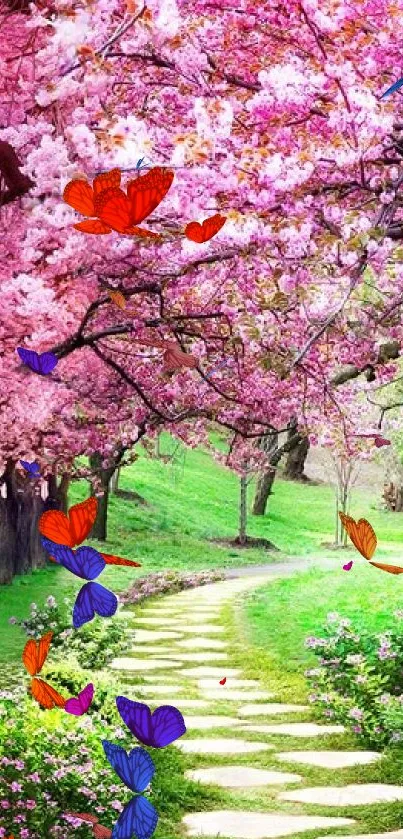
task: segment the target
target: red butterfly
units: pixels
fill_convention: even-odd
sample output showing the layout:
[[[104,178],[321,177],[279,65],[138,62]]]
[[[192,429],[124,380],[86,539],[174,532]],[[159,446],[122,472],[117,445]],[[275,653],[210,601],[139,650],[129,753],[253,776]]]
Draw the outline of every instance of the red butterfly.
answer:
[[[95,177],[92,186],[86,180],[78,179],[70,181],[64,189],[63,198],[65,202],[82,214],[91,218],[73,225],[76,230],[99,235],[108,234],[113,230],[122,234],[153,238],[160,238],[159,234],[143,228],[137,227],[138,223],[148,217],[164,198],[173,182],[174,172],[157,166],[147,173],[129,182],[127,186],[127,194],[120,188],[121,172],[118,168]]]
[[[80,544],[86,539],[92,528],[96,518],[98,505],[97,499],[93,496],[85,501],[70,508],[67,515],[60,511],[51,510],[43,513],[39,520],[38,527],[41,534],[54,543],[68,546],[72,548]],[[139,563],[113,555],[101,553],[106,564],[135,567],[141,567]]]
[[[201,224],[197,222],[192,222],[187,225],[184,232],[187,238],[197,243],[204,243],[210,240],[215,235],[216,235],[226,222],[226,217],[219,214],[217,214],[205,220]]]

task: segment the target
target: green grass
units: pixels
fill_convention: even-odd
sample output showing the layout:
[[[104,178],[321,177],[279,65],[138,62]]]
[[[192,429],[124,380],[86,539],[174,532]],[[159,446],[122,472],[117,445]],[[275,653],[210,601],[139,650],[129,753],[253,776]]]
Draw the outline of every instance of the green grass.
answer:
[[[280,550],[280,554],[259,549],[242,550],[218,544],[211,540],[233,538],[237,532],[239,481],[235,475],[212,460],[209,454],[201,449],[183,451],[175,468],[150,458],[142,447],[138,447],[139,458],[134,464],[122,471],[120,489],[138,492],[149,502],[148,508],[115,496],[111,496],[108,520],[108,542],[103,544],[92,542],[93,546],[142,562],[140,569],[109,568],[102,574],[102,582],[117,592],[127,589],[137,576],[165,569],[190,570],[272,563],[288,556],[327,556],[333,558],[337,570],[344,552],[323,549],[321,543],[333,540],[335,512],[334,494],[331,487],[303,485],[277,480],[266,517],[249,517],[248,531],[250,535],[270,539]],[[80,582],[63,569],[52,565],[25,577],[16,577],[11,585],[0,587],[0,661],[19,659],[21,645],[21,632],[7,623],[12,615],[22,619],[28,615],[30,602],[41,604],[50,593],[60,598],[78,591]],[[378,498],[367,491],[357,490],[354,495],[353,515],[367,515],[377,531],[380,544],[376,556],[383,557],[398,556],[403,534],[398,515],[377,509]],[[89,485],[85,480],[72,485],[68,503],[73,504],[89,496]],[[163,452],[172,451],[173,442],[164,434],[161,445]],[[248,499],[252,502],[254,488],[251,484]]]

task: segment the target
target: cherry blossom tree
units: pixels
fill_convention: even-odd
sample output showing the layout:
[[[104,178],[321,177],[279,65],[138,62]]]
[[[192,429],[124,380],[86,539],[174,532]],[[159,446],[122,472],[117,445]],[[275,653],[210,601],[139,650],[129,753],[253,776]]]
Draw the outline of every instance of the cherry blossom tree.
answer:
[[[234,468],[257,450],[256,439],[284,430],[293,416],[314,443],[327,428],[341,429],[347,440],[354,431],[356,395],[394,377],[400,352],[403,284],[399,245],[403,232],[401,201],[403,121],[399,121],[400,93],[382,102],[379,94],[400,73],[402,17],[392,0],[278,2],[196,2],[113,0],[17,4],[2,2],[0,23],[4,42],[0,65],[0,141],[13,148],[24,184],[12,197],[0,156],[3,204],[0,211],[2,313],[0,358],[2,423],[1,470],[10,477],[18,458],[34,455],[60,477],[71,469],[77,454],[101,454],[105,469],[123,459],[122,451],[164,426],[192,446],[205,441],[212,421],[231,433],[231,462]],[[175,172],[174,184],[146,224],[161,235],[160,241],[118,235],[90,236],[72,228],[77,215],[61,200],[65,184],[75,176],[92,177],[117,165],[129,179],[142,156],[149,166],[166,166]],[[60,361],[54,375],[44,380],[22,371],[14,349],[19,345],[55,352]],[[218,212],[228,217],[225,226],[208,244],[198,245],[182,237],[186,223]],[[166,341],[195,356],[198,367],[167,374],[159,343]],[[119,290],[127,299],[131,315],[114,306],[105,288]],[[11,513],[3,506],[2,532],[10,530]],[[15,501],[9,477],[5,478],[8,504]],[[224,359],[228,363],[210,376],[205,374]]]

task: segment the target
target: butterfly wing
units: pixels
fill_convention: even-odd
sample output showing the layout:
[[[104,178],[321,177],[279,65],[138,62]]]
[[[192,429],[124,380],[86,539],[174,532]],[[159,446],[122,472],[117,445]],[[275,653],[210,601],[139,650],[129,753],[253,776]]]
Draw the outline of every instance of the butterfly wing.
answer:
[[[158,814],[153,805],[146,797],[140,795],[133,798],[125,807],[114,826],[112,833],[112,839],[131,839],[135,836],[138,839],[150,839],[156,829],[158,821]]]
[[[60,564],[72,573],[81,578],[87,580],[92,580],[99,576],[106,566],[101,554],[94,549],[86,546],[73,551],[70,547],[53,543],[42,537],[42,543],[44,547],[56,560]]]
[[[345,529],[356,548],[367,560],[370,560],[376,550],[377,540],[376,535],[370,523],[366,519],[361,519],[357,522],[351,517],[339,512],[339,516]]]
[[[69,526],[71,535],[74,540],[72,546],[81,544],[86,539],[90,532],[96,519],[98,506],[98,502],[96,496],[91,497],[82,502],[71,507],[68,512]]]
[[[174,172],[160,167],[155,167],[145,174],[129,182],[127,188],[127,192],[131,210],[131,214],[130,225],[136,225],[148,217],[161,202],[167,193],[171,186],[174,178]]]
[[[35,676],[40,672],[47,657],[53,635],[53,631],[47,633],[38,641],[31,639],[25,645],[22,655],[22,660],[28,672],[31,676]]]
[[[137,567],[141,567],[141,564],[118,556],[106,554],[102,553],[101,555],[103,558],[106,564],[117,565],[115,566]]]
[[[187,225],[184,232],[187,238],[197,243],[204,243],[210,240],[215,235],[216,235],[226,222],[226,217],[217,214],[205,220],[200,224],[197,222],[192,222]]]
[[[160,234],[156,233],[144,228],[141,228],[135,225],[127,228],[125,232],[128,235],[134,235],[138,236],[142,238],[150,238],[159,239],[161,238]]]
[[[44,352],[46,353],[39,354],[35,351],[27,349],[23,347],[17,347],[17,351],[23,363],[27,366],[34,372],[40,375],[48,375],[56,367],[58,360],[56,356],[52,353]]]
[[[108,293],[111,299],[115,304],[117,306],[121,309],[124,310],[126,307],[126,301],[122,293],[118,291],[114,290],[108,290]]]
[[[48,510],[41,515],[38,524],[38,528],[42,536],[53,543],[73,547],[76,542],[73,541],[74,537],[70,529],[70,522],[68,517],[60,511],[56,510]]]
[[[93,189],[89,183],[82,179],[76,179],[69,182],[66,186],[63,193],[63,200],[70,206],[77,211],[86,216],[95,216],[94,199]]]
[[[32,679],[30,688],[33,697],[42,707],[49,710],[55,707],[64,708],[66,700],[49,684],[40,679],[36,678]]]
[[[152,717],[150,709],[146,704],[133,701],[123,696],[119,696],[115,698],[118,711],[123,720],[129,729],[136,738],[145,745],[150,746],[154,746],[154,742],[152,722]]]
[[[94,685],[90,682],[78,695],[77,697],[72,697],[67,700],[65,704],[65,710],[66,712],[76,716],[81,716],[87,712],[91,704],[94,693]]]
[[[186,733],[186,728],[182,714],[175,706],[165,705],[157,708],[152,715],[153,744],[155,748],[163,748],[182,736]]]
[[[42,375],[47,375],[52,372],[58,363],[58,357],[53,353],[49,352],[45,352],[39,355],[39,373]]]
[[[121,172],[117,167],[109,172],[103,173],[95,177],[93,181],[93,185],[94,201],[104,191],[108,189],[115,189],[120,187],[121,179]]]
[[[151,757],[145,750],[140,747],[136,747],[128,753],[120,746],[114,744],[104,739],[102,743],[106,757],[118,776],[128,788],[134,792],[141,792],[145,790],[151,781],[155,771],[155,767]]]
[[[395,566],[387,564],[379,563],[370,561],[370,564],[388,573],[394,574],[395,575],[402,574],[403,572],[403,568],[399,566]]]
[[[401,78],[398,80],[383,93],[381,97],[381,100],[385,98],[387,96],[399,89],[403,86],[403,78]]]
[[[95,824],[93,828],[93,834],[95,838],[96,839],[111,839],[112,835],[112,831],[109,829],[99,824]]]
[[[81,222],[76,223],[72,226],[77,230],[86,233],[98,235],[108,234],[111,233],[111,227],[99,219],[88,219]]]
[[[114,230],[123,234],[130,225],[130,204],[126,194],[121,189],[113,188],[109,188],[101,193],[97,198],[95,202],[96,215],[105,223],[109,225]]]
[[[118,605],[117,597],[111,592],[99,584],[92,582],[87,582],[81,589],[78,594],[73,610],[73,624],[76,629],[93,619],[96,613],[103,617],[110,617],[116,612]]]

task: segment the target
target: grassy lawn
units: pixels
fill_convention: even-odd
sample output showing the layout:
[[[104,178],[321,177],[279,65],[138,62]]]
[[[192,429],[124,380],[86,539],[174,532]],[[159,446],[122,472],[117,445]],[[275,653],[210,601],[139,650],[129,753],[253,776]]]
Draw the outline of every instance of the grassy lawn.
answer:
[[[353,589],[362,572],[355,568],[349,575],[341,571],[341,559],[346,553],[323,549],[321,543],[333,540],[335,510],[333,490],[327,486],[303,485],[277,480],[266,517],[249,517],[249,535],[268,538],[280,549],[280,554],[258,549],[241,550],[220,545],[211,540],[221,538],[233,538],[237,532],[239,483],[237,477],[211,459],[210,455],[201,449],[184,451],[176,467],[151,459],[140,446],[139,458],[133,465],[122,471],[120,489],[140,493],[150,504],[146,507],[116,496],[111,496],[108,523],[108,542],[102,545],[92,541],[93,546],[134,559],[143,564],[139,569],[109,568],[102,574],[102,582],[117,592],[127,589],[137,576],[165,569],[190,570],[271,563],[292,556],[326,556],[335,560],[335,574],[329,581],[333,587],[342,576],[342,583]],[[62,568],[52,565],[25,577],[15,578],[12,585],[0,587],[0,661],[13,660],[19,657],[21,638],[19,631],[7,623],[10,616],[27,617],[31,601],[41,604],[50,593],[60,598],[78,591],[81,582]],[[399,556],[403,534],[399,516],[376,509],[380,499],[367,491],[357,489],[354,494],[352,514],[368,516],[376,529],[380,544],[376,557]],[[72,485],[69,502],[73,504],[89,496],[89,486],[85,480]],[[381,601],[386,588],[398,591],[399,582],[386,580],[386,576],[374,571],[379,587]],[[164,434],[161,446],[163,452],[173,448],[172,442]],[[253,499],[254,486],[249,487],[249,501]]]

